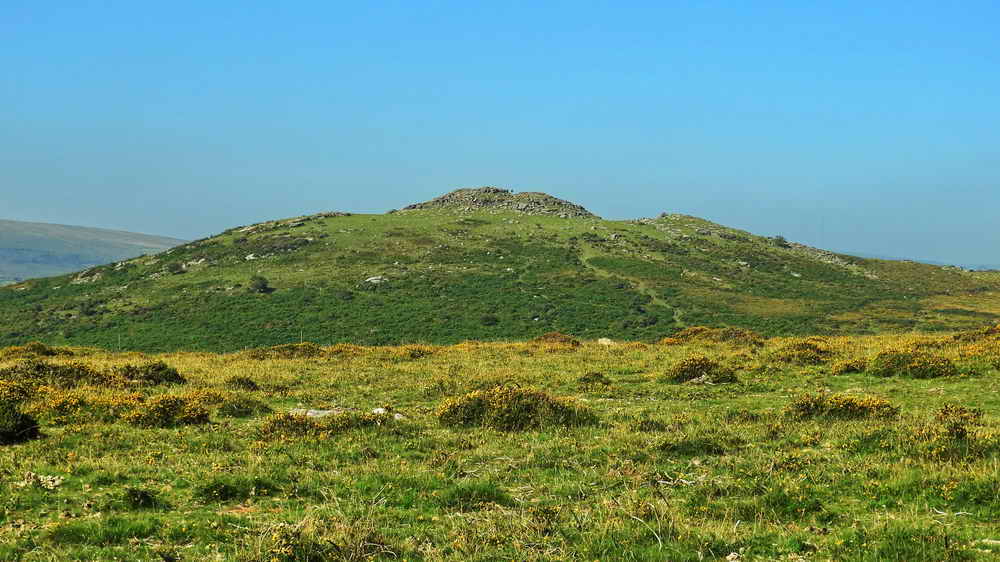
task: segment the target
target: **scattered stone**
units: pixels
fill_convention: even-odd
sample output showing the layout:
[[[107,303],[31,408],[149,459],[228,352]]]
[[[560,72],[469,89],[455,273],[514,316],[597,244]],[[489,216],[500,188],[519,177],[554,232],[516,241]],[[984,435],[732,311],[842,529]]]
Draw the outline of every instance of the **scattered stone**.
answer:
[[[69,284],[75,285],[92,283],[100,280],[103,274],[99,271],[88,270],[83,272],[82,272],[73,279]]]
[[[346,412],[347,410],[341,408],[337,408],[328,410],[310,409],[301,409],[294,409],[289,411],[289,414],[295,416],[304,416],[308,418],[321,418]]]
[[[31,487],[41,488],[47,490],[53,490],[59,487],[65,481],[64,477],[58,476],[49,476],[37,474],[29,471],[25,473],[23,480],[15,485],[22,488]]]
[[[599,345],[610,346],[614,344],[614,342],[610,338],[602,337],[597,340]]]

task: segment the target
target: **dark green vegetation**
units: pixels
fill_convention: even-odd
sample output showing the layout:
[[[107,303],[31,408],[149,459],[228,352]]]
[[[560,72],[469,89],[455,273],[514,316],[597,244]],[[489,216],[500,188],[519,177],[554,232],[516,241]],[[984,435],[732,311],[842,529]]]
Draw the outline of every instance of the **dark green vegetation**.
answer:
[[[241,560],[247,562],[334,560],[487,561],[502,560],[843,561],[995,560],[1000,551],[1000,329],[996,329],[926,335],[764,339],[747,331],[691,329],[659,344],[581,342],[555,333],[524,343],[464,343],[452,346],[289,346],[223,355],[183,352],[156,356],[34,346],[0,350],[0,396],[41,429],[0,446],[0,560],[32,562],[75,560]],[[903,357],[953,368],[908,372]],[[295,413],[299,408],[327,411],[325,418]]]
[[[0,285],[29,278],[62,274],[141,255],[159,252],[185,242],[178,239],[102,229],[39,223],[0,220]]]
[[[112,349],[230,351],[250,347],[306,341],[324,344],[343,342],[376,345],[416,342],[445,344],[468,340],[526,339],[554,330],[582,337],[654,341],[691,325],[728,325],[752,329],[764,335],[819,334],[958,329],[994,323],[1000,318],[1000,274],[971,272],[915,263],[854,258],[751,234],[679,214],[632,221],[603,221],[568,203],[542,195],[470,190],[409,210],[380,215],[323,214],[241,227],[158,254],[65,276],[34,280],[0,289],[0,344],[19,344],[35,339],[55,344],[94,345]]]

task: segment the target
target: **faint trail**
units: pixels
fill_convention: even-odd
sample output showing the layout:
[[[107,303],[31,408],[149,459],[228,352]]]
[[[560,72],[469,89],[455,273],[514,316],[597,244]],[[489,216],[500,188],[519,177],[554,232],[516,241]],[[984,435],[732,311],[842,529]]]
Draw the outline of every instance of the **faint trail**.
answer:
[[[610,272],[590,263],[590,259],[601,255],[589,246],[581,247],[580,254],[580,259],[582,263],[600,277],[605,278],[611,278],[628,280],[641,293],[649,297],[652,304],[667,308],[673,312],[674,321],[679,324],[680,320],[681,311],[660,297],[656,289],[650,286],[645,280],[618,273],[614,273]]]

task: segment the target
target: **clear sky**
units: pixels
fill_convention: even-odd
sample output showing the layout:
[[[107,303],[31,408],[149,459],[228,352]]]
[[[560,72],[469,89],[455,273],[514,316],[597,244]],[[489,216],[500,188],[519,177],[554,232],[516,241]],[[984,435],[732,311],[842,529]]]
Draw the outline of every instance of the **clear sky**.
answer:
[[[232,226],[325,210],[386,211],[461,187],[488,185],[546,192],[578,203],[607,218],[635,218],[665,211],[692,214],[732,226],[827,248],[966,264],[1000,264],[1000,7],[995,0],[780,1],[524,2],[172,0],[168,2],[3,0],[0,14],[0,218],[97,226],[188,238],[210,235]]]

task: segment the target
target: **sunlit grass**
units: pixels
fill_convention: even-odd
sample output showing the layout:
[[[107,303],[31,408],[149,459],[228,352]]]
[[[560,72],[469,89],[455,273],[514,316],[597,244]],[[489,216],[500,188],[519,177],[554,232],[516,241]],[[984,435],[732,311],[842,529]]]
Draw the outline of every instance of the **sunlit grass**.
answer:
[[[42,437],[0,447],[0,560],[136,559],[347,560],[627,559],[648,560],[989,560],[1000,551],[1000,465],[997,330],[951,334],[768,339],[747,333],[695,330],[660,344],[580,342],[552,335],[534,342],[385,347],[287,347],[230,354],[180,353],[149,355],[76,349],[72,355],[0,349],[1,402],[39,420]],[[27,381],[16,378],[25,360],[82,368],[78,377]],[[107,378],[158,360],[175,369],[186,382],[150,384],[137,377]],[[913,357],[955,366],[934,377],[914,377],[907,369]],[[328,417],[309,418],[289,413],[295,409],[335,411]],[[700,376],[718,369],[734,374],[731,380]],[[695,376],[677,376],[686,360]],[[889,352],[899,364],[877,360]]]

